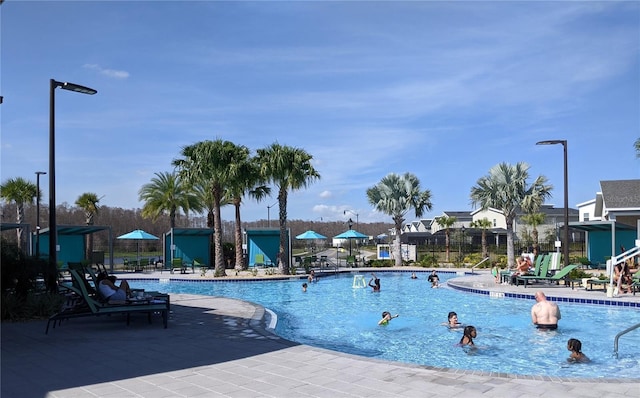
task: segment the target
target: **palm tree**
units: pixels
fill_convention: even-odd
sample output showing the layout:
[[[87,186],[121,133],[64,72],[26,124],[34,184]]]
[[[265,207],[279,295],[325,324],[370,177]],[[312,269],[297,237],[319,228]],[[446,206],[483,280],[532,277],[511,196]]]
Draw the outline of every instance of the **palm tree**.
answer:
[[[170,221],[170,227],[175,229],[176,223],[176,219],[181,209],[186,215],[190,211],[198,212],[202,210],[203,206],[196,192],[185,184],[183,180],[174,172],[162,172],[155,174],[150,183],[143,185],[139,192],[139,200],[144,203],[141,213],[143,217],[152,219],[154,221],[164,214],[168,214]]]
[[[442,227],[445,231],[445,242],[446,256],[445,261],[448,262],[450,261],[450,228],[457,222],[457,218],[454,216],[441,216],[435,218],[435,222]]]
[[[245,155],[246,148],[227,141],[219,139],[213,141],[208,140],[184,147],[181,152],[182,157],[173,161],[173,165],[177,167],[179,176],[190,186],[201,186],[205,188],[213,208],[213,224],[214,232],[213,236],[214,256],[213,262],[215,267],[214,276],[226,276],[225,269],[222,236],[221,207],[224,199],[228,196],[227,191],[238,179],[238,168],[233,165],[240,164]]]
[[[488,249],[486,237],[486,230],[492,226],[492,222],[486,218],[482,218],[471,223],[470,226],[474,228],[480,228],[482,231],[481,243],[482,245],[482,255],[483,259],[488,258]]]
[[[537,256],[539,249],[539,236],[537,226],[543,224],[545,220],[546,216],[544,213],[537,212],[533,213],[529,213],[521,216],[521,220],[526,224],[532,226],[532,243],[534,256]]]
[[[546,185],[547,179],[543,176],[538,176],[530,186],[527,182],[529,175],[529,165],[523,162],[519,162],[515,166],[505,163],[501,163],[491,168],[489,174],[478,179],[476,185],[472,187],[470,195],[473,206],[480,206],[484,211],[491,207],[502,211],[505,217],[507,232],[507,258],[509,267],[513,267],[515,263],[513,235],[513,225],[518,207],[531,208],[536,203],[541,203],[551,195],[552,185]]]
[[[236,158],[238,163],[230,166],[236,169],[237,179],[231,182],[227,193],[227,201],[233,204],[235,209],[235,268],[238,272],[243,269],[244,263],[242,244],[242,234],[240,209],[243,197],[247,195],[259,201],[270,195],[271,189],[265,185],[261,185],[264,181],[260,173],[260,169],[256,161],[250,158],[248,149],[245,147],[238,147],[239,152]]]
[[[287,239],[287,206],[288,190],[294,191],[306,187],[314,181],[320,179],[320,175],[311,164],[312,156],[302,149],[281,145],[276,142],[266,148],[258,149],[256,159],[260,167],[261,174],[266,182],[273,183],[278,189],[280,244],[278,256],[278,267],[281,274],[289,274],[289,257]]]
[[[372,187],[368,188],[366,192],[369,202],[376,210],[392,217],[394,224],[395,232],[394,249],[395,265],[398,266],[402,265],[401,245],[401,230],[405,219],[404,217],[409,210],[414,209],[415,216],[419,218],[424,214],[425,210],[429,211],[432,207],[431,198],[431,192],[428,190],[422,191],[420,185],[420,181],[415,175],[408,173],[401,175],[391,173],[381,179],[379,183]]]
[[[85,217],[85,222],[87,226],[94,225],[94,219],[95,215],[99,213],[99,208],[98,204],[100,200],[96,193],[87,192],[79,196],[75,203],[76,205],[84,211]],[[93,248],[93,233],[89,233],[87,239],[87,245],[85,249],[86,253],[85,256],[86,259],[91,259]]]
[[[16,202],[17,218],[16,222],[21,225],[24,221],[24,206],[28,203],[32,203],[36,197],[40,197],[39,192],[37,192],[37,186],[21,177],[7,180],[4,184],[0,185],[0,197],[9,202]],[[16,228],[18,249],[22,249],[22,228]]]

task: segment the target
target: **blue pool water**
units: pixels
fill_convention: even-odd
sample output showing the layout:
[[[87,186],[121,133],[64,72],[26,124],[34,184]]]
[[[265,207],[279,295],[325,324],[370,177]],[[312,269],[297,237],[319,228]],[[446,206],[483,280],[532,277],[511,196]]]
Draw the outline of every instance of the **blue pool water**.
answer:
[[[373,293],[370,288],[352,289],[353,275],[346,274],[321,278],[319,282],[310,284],[307,292],[302,292],[300,280],[247,282],[154,282],[134,281],[131,286],[171,293],[182,293],[231,297],[253,302],[270,309],[278,315],[277,334],[295,342],[363,356],[430,366],[529,375],[572,377],[640,378],[640,328],[620,337],[618,360],[613,357],[614,335],[630,326],[640,323],[640,312],[635,309],[625,309],[579,304],[561,304],[562,319],[558,331],[537,331],[531,324],[530,316],[531,300],[491,298],[483,295],[459,292],[449,288],[432,289],[427,281],[427,273],[419,273],[419,280],[411,280],[408,273],[380,273],[382,288],[380,293]],[[440,324],[445,322],[449,311],[457,312],[459,321],[477,327],[476,350],[456,346],[462,335],[461,330],[451,330]],[[593,360],[588,364],[567,364],[566,342],[570,337],[582,340],[584,353]],[[377,326],[383,310],[401,314],[386,326]],[[442,273],[441,280],[445,281],[453,276]]]

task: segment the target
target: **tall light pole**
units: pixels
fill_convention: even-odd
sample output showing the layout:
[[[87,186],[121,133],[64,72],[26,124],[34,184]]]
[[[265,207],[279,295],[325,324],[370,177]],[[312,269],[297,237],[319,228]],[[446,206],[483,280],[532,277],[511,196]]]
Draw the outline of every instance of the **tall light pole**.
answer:
[[[345,216],[347,213],[348,212],[356,216],[356,230],[359,230],[359,214],[351,210],[344,210],[343,213]]]
[[[567,140],[547,140],[537,142],[536,145],[554,145],[559,144],[563,145],[564,153],[564,225],[564,240],[563,249],[564,265],[565,267],[569,265],[569,219],[568,208],[569,210],[568,201],[568,170],[567,147]]]
[[[271,205],[269,205],[267,206],[268,214],[268,225],[269,229],[271,227],[270,222],[270,209],[275,206],[278,202],[277,201]]]
[[[349,255],[351,258],[352,252],[352,240],[350,237],[349,239],[350,246],[349,251]],[[349,230],[351,230],[353,225],[353,221],[350,217],[348,221]]]
[[[39,259],[40,255],[39,247],[40,242],[39,238],[40,230],[40,201],[41,197],[40,188],[40,176],[47,173],[43,171],[36,171],[36,185],[37,189],[36,202],[36,258]]]
[[[55,186],[55,89],[59,87],[65,90],[73,91],[84,94],[92,95],[98,93],[95,89],[67,82],[60,82],[50,78],[50,110],[49,143],[49,259],[53,267],[57,267],[57,236]]]

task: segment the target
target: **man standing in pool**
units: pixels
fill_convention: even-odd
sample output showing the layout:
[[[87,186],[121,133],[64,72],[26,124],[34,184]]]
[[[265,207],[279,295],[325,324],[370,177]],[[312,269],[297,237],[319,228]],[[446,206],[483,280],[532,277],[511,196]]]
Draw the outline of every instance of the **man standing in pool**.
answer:
[[[549,330],[556,330],[558,321],[561,319],[561,314],[557,304],[547,301],[545,294],[541,291],[535,292],[535,299],[537,303],[532,306],[531,312],[532,322],[538,329]]]

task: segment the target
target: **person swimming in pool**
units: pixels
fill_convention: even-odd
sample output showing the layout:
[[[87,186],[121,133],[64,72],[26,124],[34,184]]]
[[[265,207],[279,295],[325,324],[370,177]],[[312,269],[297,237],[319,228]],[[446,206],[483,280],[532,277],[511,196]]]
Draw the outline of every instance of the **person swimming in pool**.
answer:
[[[532,322],[538,329],[545,330],[556,330],[558,326],[558,322],[561,318],[561,314],[558,305],[549,301],[548,301],[545,295],[542,291],[537,291],[535,294],[535,299],[537,303],[532,306],[531,313]]]
[[[470,346],[474,346],[474,344],[473,339],[477,337],[477,332],[475,327],[473,326],[466,326],[464,330],[463,335],[459,343],[460,346],[464,346],[466,345]]]
[[[398,314],[397,314],[394,316],[392,316],[390,312],[386,311],[385,310],[382,314],[382,318],[378,323],[378,325],[387,325],[391,319],[396,318],[400,315]]]
[[[368,285],[373,288],[373,292],[379,292],[380,290],[380,280],[376,275],[375,273],[371,273],[372,277]]]
[[[307,287],[308,287],[307,283],[303,283],[302,286],[302,291],[305,292],[307,291]]]
[[[577,339],[570,338],[567,343],[567,349],[571,352],[570,356],[567,360],[568,362],[579,363],[586,363],[591,361],[585,354],[581,352],[581,341]]]
[[[463,324],[459,322],[458,321],[458,317],[456,312],[452,311],[448,313],[448,322],[442,324],[446,326],[447,326],[451,329],[455,328],[459,328],[463,326]]]
[[[414,271],[413,273],[412,273],[410,278],[413,279],[418,279],[418,278],[415,273]]]

